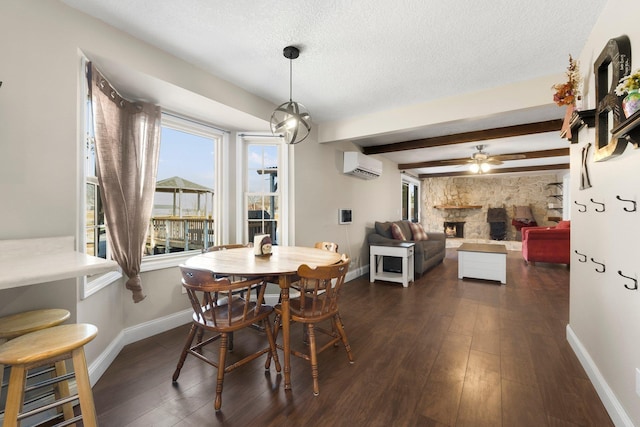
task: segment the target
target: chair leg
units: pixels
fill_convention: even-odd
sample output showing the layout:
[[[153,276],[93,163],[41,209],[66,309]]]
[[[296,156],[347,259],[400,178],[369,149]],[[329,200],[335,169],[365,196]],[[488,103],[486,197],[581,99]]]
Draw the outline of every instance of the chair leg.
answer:
[[[268,323],[268,318],[263,319],[263,326],[269,342],[270,347],[270,351],[267,356],[269,365],[270,365],[270,359],[272,356],[275,362],[276,370],[278,372],[282,371],[281,370],[281,366],[278,359],[277,350],[274,337],[270,327]],[[265,363],[265,368],[268,369],[267,363]]]
[[[280,324],[280,315],[276,314],[273,327],[273,331],[272,336],[275,344],[276,340],[277,342],[277,337],[279,332]],[[272,356],[271,352],[269,352],[265,363],[265,368],[267,371],[270,367],[271,360]]]
[[[198,337],[199,342],[202,342],[202,335],[201,337],[202,328],[198,328],[195,324],[192,324],[191,328],[184,347],[181,354],[177,365],[172,378],[172,381],[177,381],[189,350],[190,349],[195,336],[197,330],[199,336]]]
[[[221,400],[225,370],[225,366],[227,350],[228,342],[228,333],[221,333],[221,341],[219,351],[219,356],[217,377],[216,394],[214,405],[216,411],[220,410],[222,401]]]
[[[307,329],[308,333],[309,345],[309,353],[312,373],[313,383],[313,392],[314,396],[319,395],[318,372],[315,334],[313,324],[309,323],[305,325]]]
[[[354,360],[351,349],[350,345],[347,338],[343,323],[339,314],[339,313],[334,316],[333,321],[347,353],[348,358],[350,363],[353,364]]]

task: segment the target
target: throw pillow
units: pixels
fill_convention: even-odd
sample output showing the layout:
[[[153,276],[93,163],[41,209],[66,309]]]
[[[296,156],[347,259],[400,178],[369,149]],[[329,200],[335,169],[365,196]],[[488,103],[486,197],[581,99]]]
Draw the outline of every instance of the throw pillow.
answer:
[[[407,240],[402,231],[398,225],[392,222],[391,227],[391,232],[394,239],[406,241]]]
[[[533,216],[531,210],[529,206],[515,206],[514,218],[519,219],[517,220],[526,219],[533,219]]]
[[[421,224],[417,223],[410,222],[409,225],[411,229],[414,241],[428,240],[428,236]]]
[[[375,227],[376,233],[390,239],[393,238],[391,231],[391,222],[380,222],[376,221],[375,223]]]

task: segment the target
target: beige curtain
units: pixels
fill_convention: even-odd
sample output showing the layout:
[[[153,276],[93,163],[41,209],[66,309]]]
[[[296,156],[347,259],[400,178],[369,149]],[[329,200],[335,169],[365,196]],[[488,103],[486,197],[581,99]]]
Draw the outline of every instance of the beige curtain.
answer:
[[[144,298],[139,273],[153,202],[160,142],[160,108],[154,105],[140,102],[131,102],[123,99],[95,67],[90,63],[87,70],[90,83],[95,137],[96,163],[98,181],[101,188],[101,196],[105,212],[109,241],[113,257],[128,277],[126,287],[131,291],[134,302],[141,302]]]

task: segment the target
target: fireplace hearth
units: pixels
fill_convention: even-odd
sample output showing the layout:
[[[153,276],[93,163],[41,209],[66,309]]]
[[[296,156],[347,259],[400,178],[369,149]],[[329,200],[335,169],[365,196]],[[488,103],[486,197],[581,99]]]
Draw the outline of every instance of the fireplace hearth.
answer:
[[[447,238],[464,238],[464,226],[465,222],[456,222],[444,221],[444,232]]]

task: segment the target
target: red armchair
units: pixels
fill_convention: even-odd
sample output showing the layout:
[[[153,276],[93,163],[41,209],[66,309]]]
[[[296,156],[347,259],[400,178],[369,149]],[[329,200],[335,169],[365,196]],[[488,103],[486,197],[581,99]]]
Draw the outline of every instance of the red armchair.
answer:
[[[560,221],[556,227],[524,227],[521,229],[522,235],[522,252],[525,262],[533,264],[539,262],[570,264],[570,221]]]

